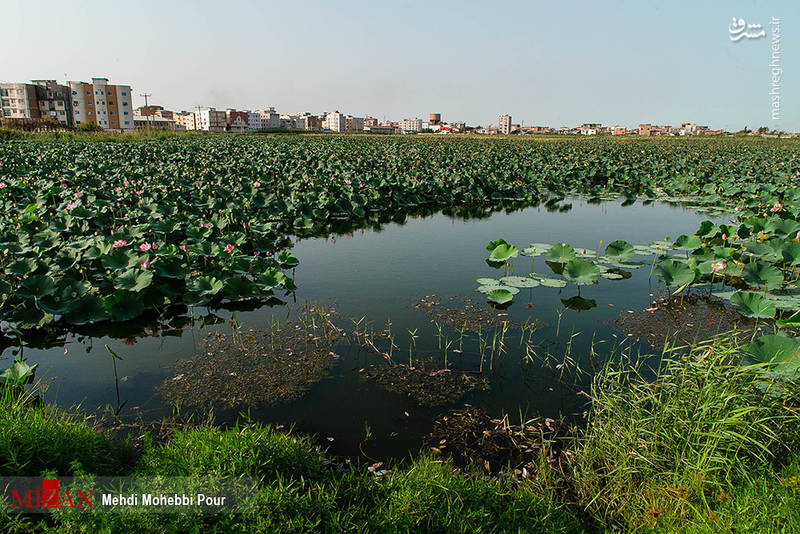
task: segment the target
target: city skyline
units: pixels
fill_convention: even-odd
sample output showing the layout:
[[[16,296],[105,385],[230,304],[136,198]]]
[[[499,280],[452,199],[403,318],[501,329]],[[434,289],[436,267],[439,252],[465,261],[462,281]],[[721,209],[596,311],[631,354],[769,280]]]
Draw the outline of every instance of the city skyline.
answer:
[[[695,5],[690,18],[680,6],[643,6],[625,1],[608,10],[587,4],[577,14],[562,8],[507,2],[494,7],[446,2],[427,7],[412,2],[398,8],[356,3],[335,6],[309,2],[290,7],[242,2],[226,3],[224,10],[208,2],[159,4],[144,2],[142,13],[157,14],[148,26],[137,13],[130,18],[130,28],[96,38],[90,32],[114,18],[121,7],[93,2],[67,8],[53,2],[51,11],[61,16],[42,19],[32,16],[34,7],[12,0],[9,20],[19,20],[0,39],[6,47],[18,50],[4,61],[0,82],[21,82],[45,78],[62,81],[102,76],[133,87],[135,107],[144,104],[140,93],[152,93],[151,102],[176,110],[205,106],[256,110],[269,106],[292,113],[332,111],[397,120],[441,113],[446,120],[462,120],[473,125],[496,124],[498,116],[507,112],[524,125],[572,126],[587,122],[633,127],[641,123],[676,124],[689,121],[734,131],[745,127],[800,131],[800,106],[792,96],[800,92],[800,74],[791,69],[800,41],[791,26],[800,10],[794,3],[734,2],[723,7]],[[781,109],[779,121],[770,118],[769,38],[732,40],[727,35],[732,16],[767,26],[773,16],[782,20],[781,57]]]

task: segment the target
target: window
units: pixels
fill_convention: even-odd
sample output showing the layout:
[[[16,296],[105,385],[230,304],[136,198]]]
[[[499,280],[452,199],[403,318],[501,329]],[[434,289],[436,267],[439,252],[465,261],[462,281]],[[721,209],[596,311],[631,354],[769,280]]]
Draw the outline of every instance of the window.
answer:
[[[126,96],[127,93],[123,91],[121,94],[122,96]]]
[[[123,113],[124,115],[128,115],[128,111],[124,111]]]
[[[110,115],[114,115],[114,111],[110,111]]]
[[[73,95],[77,95],[77,91],[74,91],[73,89],[72,93]]]
[[[125,123],[125,125],[129,125],[129,121],[125,121],[124,125]]]
[[[114,101],[109,101],[108,104],[110,105],[114,105],[113,102]]]
[[[90,90],[89,92],[88,89],[86,94],[89,95],[91,95],[92,94]]]
[[[93,115],[94,112],[93,111],[89,111],[89,115]]]
[[[112,92],[110,91],[107,92],[108,95],[112,95]]]
[[[73,104],[74,106],[78,106],[79,104],[80,103],[76,100],[72,102],[74,103]]]
[[[77,115],[78,115],[81,113],[77,110],[75,110],[74,114]]]
[[[123,106],[127,106],[128,104],[128,103],[126,100],[124,103],[123,101]]]
[[[77,124],[81,124],[81,121],[77,120],[76,123]]]

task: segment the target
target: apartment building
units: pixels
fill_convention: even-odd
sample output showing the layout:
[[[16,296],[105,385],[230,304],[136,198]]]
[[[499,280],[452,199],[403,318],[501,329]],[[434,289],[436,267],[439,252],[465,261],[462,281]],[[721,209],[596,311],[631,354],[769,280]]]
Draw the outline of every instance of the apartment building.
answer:
[[[264,130],[269,129],[280,129],[280,115],[276,112],[274,107],[272,107],[262,110],[258,110],[254,111],[260,115],[261,119],[260,123],[261,125],[260,129]]]
[[[196,121],[196,117],[195,113],[182,111],[183,112],[179,112],[173,113],[173,119],[175,122],[176,126],[186,130],[197,130]]]
[[[342,132],[346,131],[346,116],[337,111],[329,113],[325,116],[324,124],[324,128],[333,132]]]
[[[218,111],[214,108],[205,107],[193,112],[196,117],[196,130],[215,132],[222,132],[226,130],[227,122],[227,116],[225,111]]]
[[[261,122],[261,116],[258,112],[252,111],[248,111],[248,131],[258,131],[262,129]]]
[[[627,128],[624,126],[618,125],[613,128],[612,134],[615,135],[626,135],[627,133]]]
[[[106,130],[115,131],[130,131],[134,129],[132,97],[131,87],[127,85],[117,85],[109,84],[107,78],[92,78],[92,82],[72,81],[68,82],[71,94],[74,124],[94,124]]]
[[[55,121],[64,126],[69,126],[73,125],[71,100],[68,87],[59,84],[54,80],[33,80],[32,83],[6,83],[0,84],[0,116],[4,118],[19,119],[30,119]]]
[[[510,134],[512,130],[511,116],[506,114],[500,115],[498,125],[498,129],[500,133],[505,134]]]
[[[400,122],[400,129],[404,132],[420,132],[422,129],[422,120],[419,118],[413,118],[411,119],[405,119]]]
[[[240,111],[233,109],[229,109],[225,111],[226,119],[226,129],[227,129],[233,132],[242,133],[249,129],[249,111]]]
[[[349,115],[345,117],[345,131],[350,132],[364,132],[364,118],[360,117],[355,117]]]

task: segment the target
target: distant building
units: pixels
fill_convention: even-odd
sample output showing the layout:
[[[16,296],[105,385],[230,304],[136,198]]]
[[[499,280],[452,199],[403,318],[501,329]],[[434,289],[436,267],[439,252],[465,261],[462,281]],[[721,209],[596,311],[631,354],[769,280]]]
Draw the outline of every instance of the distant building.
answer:
[[[238,133],[242,133],[249,130],[249,111],[240,111],[233,109],[227,109],[225,113],[226,117],[226,130]]]
[[[349,115],[345,117],[345,131],[350,132],[360,132],[364,131],[364,118],[351,116]]]
[[[365,132],[375,134],[391,134],[395,133],[395,127],[391,125],[372,125],[370,126],[365,126],[364,129]]]
[[[274,106],[263,110],[258,110],[254,111],[260,115],[260,130],[276,130],[280,128],[280,115],[276,112]]]
[[[176,122],[175,120],[163,117],[155,114],[147,115],[143,115],[138,113],[134,113],[133,118],[135,128],[140,129],[146,129],[148,128],[162,130],[181,131],[186,129],[183,125]]]
[[[248,130],[252,132],[254,131],[258,131],[262,129],[261,124],[261,115],[257,112],[251,111],[247,111],[248,117]]]
[[[639,124],[639,136],[651,136],[655,135],[657,128],[651,124]]]
[[[377,118],[371,117],[366,117],[364,120],[364,126],[374,126],[378,125],[379,122]]]
[[[196,117],[194,113],[184,111],[173,113],[173,119],[177,126],[181,126],[184,130],[196,130]]]
[[[439,113],[433,113],[429,114],[429,123],[433,125],[437,125],[441,123],[441,114]]]
[[[132,98],[132,93],[130,85],[119,85],[109,84],[107,78],[92,78],[91,84],[79,81],[68,81],[71,94],[74,124],[94,124],[106,130],[119,131],[129,131],[134,130]]]
[[[334,132],[342,132],[346,131],[346,117],[338,111],[327,114],[325,118],[324,129]]]
[[[405,119],[401,121],[399,127],[403,132],[412,133],[419,133],[422,129],[422,120],[418,118],[414,118],[410,119]]]
[[[196,119],[195,117],[196,130],[212,132],[224,132],[227,126],[227,116],[225,111],[218,111],[214,108],[201,108],[194,112]]]
[[[625,126],[617,125],[618,126],[614,126],[612,133],[614,135],[626,135],[627,133],[627,129]]]
[[[601,126],[599,123],[585,123],[580,126],[579,130],[582,135],[596,135],[600,132]]]
[[[511,119],[511,115],[503,114],[505,115],[500,115],[498,125],[498,131],[503,134],[510,134],[512,130]]]
[[[70,126],[74,124],[72,112],[72,100],[68,86],[58,84],[55,80],[33,80],[32,83],[0,83],[0,117],[10,119],[25,119],[47,121],[65,126]]]

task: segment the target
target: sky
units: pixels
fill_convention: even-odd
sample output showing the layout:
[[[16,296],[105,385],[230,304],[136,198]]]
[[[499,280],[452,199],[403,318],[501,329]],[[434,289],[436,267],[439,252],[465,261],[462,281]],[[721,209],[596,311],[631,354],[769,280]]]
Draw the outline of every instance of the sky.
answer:
[[[340,111],[348,114],[398,120],[441,112],[444,121],[462,120],[472,125],[497,124],[499,114],[510,113],[514,122],[527,125],[574,126],[589,122],[632,127],[642,123],[677,125],[684,121],[732,130],[761,127],[800,132],[800,4],[797,0],[708,2],[676,0],[668,3],[639,0],[602,2],[476,1],[271,1],[141,0],[135,2],[28,0],[3,0],[3,30],[0,34],[0,82],[24,82],[32,79],[83,80],[100,77],[132,86],[137,106],[143,104],[141,93],[151,93],[150,102],[175,110],[189,110],[201,106],[258,110],[272,105],[281,113]],[[772,17],[780,18],[780,118],[772,118]],[[761,25],[767,37],[731,40],[734,18]]]

